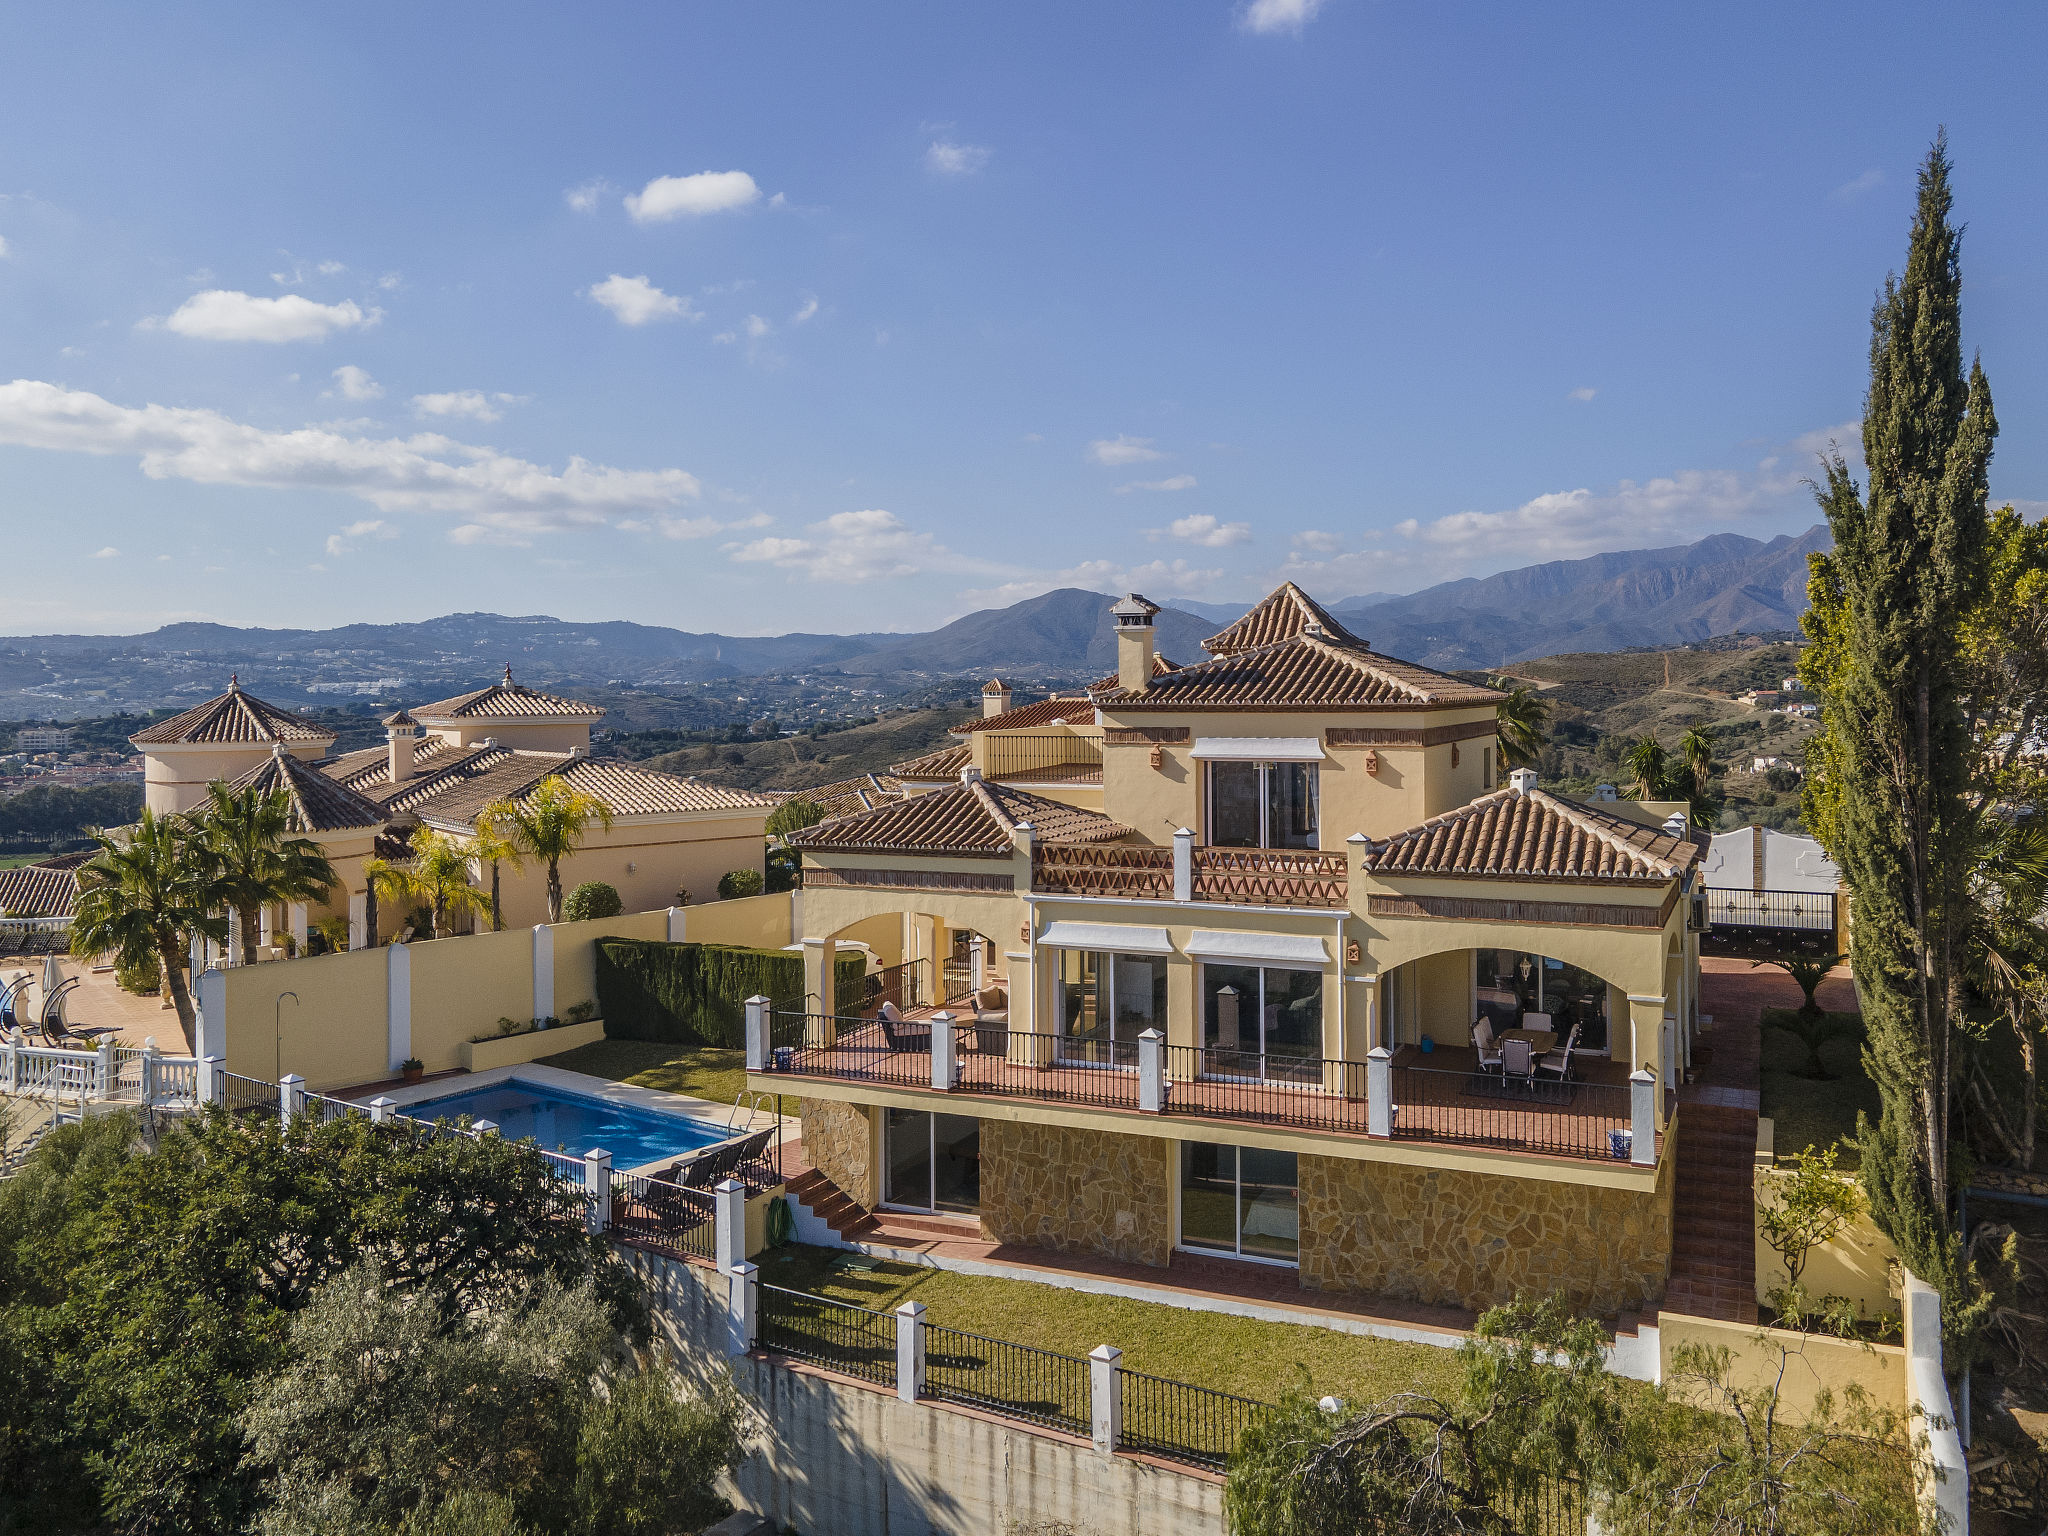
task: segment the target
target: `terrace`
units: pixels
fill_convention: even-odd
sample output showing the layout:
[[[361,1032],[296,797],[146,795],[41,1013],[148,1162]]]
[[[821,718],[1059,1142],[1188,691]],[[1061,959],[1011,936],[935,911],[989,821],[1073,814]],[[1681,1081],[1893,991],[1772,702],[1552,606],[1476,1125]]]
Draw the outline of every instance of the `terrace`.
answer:
[[[1178,845],[1171,847],[1045,843],[1033,849],[1032,889],[1040,895],[1105,896],[1131,900],[1186,901],[1329,909],[1348,905],[1348,862],[1346,854],[1299,850]]]

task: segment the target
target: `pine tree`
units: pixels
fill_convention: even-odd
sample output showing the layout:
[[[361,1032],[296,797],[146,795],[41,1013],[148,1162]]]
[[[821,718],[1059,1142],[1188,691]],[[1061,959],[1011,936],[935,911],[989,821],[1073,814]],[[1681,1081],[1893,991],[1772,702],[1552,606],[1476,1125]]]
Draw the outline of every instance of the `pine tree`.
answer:
[[[1941,1288],[1956,1320],[1974,1288],[1967,1278],[1949,1211],[1950,1051],[1967,918],[1967,882],[1977,831],[1959,630],[1983,584],[1988,462],[1997,429],[1987,380],[1977,363],[1964,375],[1960,317],[1959,230],[1952,226],[1946,134],[1938,136],[1922,168],[1905,274],[1888,278],[1875,310],[1862,438],[1869,488],[1861,491],[1838,453],[1830,456],[1818,498],[1834,535],[1834,552],[1813,559],[1808,647],[1801,674],[1822,702],[1822,733],[1812,752],[1811,822],[1843,871],[1856,920],[1852,962],[1864,1005],[1867,1069],[1881,1091],[1881,1120],[1859,1124],[1863,1175],[1874,1218],[1916,1273]]]

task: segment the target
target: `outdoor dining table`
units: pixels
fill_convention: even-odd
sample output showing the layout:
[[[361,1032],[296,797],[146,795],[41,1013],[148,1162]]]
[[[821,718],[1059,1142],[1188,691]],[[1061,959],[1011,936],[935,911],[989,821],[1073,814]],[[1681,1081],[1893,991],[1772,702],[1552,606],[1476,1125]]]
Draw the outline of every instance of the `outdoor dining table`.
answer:
[[[1530,1045],[1532,1057],[1540,1057],[1556,1047],[1558,1036],[1556,1031],[1511,1029],[1501,1033],[1498,1039],[1502,1042],[1513,1040],[1525,1041]]]

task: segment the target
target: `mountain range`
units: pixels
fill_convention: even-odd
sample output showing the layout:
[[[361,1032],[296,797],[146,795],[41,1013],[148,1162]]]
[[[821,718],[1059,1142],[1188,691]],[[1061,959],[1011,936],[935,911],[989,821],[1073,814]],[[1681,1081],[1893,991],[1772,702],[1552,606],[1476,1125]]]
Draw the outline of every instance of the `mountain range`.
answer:
[[[1065,587],[1001,609],[978,610],[929,633],[794,634],[738,637],[618,621],[590,622],[469,612],[401,624],[355,624],[327,630],[257,629],[188,621],[136,636],[47,635],[0,638],[0,718],[58,718],[189,704],[218,690],[229,672],[280,704],[334,703],[337,697],[415,702],[483,685],[509,664],[521,680],[545,687],[731,697],[736,714],[778,702],[804,719],[913,695],[938,681],[1002,673],[1025,685],[1071,684],[1114,670],[1115,641],[1107,609],[1117,595]],[[1447,669],[1481,668],[1549,654],[1681,644],[1726,633],[1788,631],[1805,608],[1806,554],[1828,546],[1824,527],[1764,541],[1723,533],[1686,546],[1605,554],[1446,583],[1406,596],[1371,594],[1324,602],[1355,632],[1385,653]],[[1189,602],[1166,607],[1156,620],[1160,653],[1183,662],[1201,658],[1200,643],[1245,606]]]

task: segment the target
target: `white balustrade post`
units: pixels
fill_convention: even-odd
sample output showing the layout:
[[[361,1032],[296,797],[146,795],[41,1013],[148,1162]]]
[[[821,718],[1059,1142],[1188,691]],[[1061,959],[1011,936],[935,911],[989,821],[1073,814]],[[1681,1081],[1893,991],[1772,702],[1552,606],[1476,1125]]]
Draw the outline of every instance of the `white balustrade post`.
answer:
[[[1122,1436],[1122,1407],[1119,1376],[1120,1372],[1121,1349],[1105,1344],[1094,1349],[1089,1356],[1092,1438],[1097,1451],[1106,1455],[1113,1455]]]
[[[218,1055],[208,1055],[201,1058],[197,1064],[197,1096],[200,1103],[206,1104],[223,1102],[224,1088],[225,1058]]]
[[[1173,900],[1179,904],[1193,901],[1192,884],[1192,857],[1194,834],[1190,828],[1182,827],[1173,832]]]
[[[942,1010],[933,1016],[930,1022],[932,1085],[937,1090],[950,1091],[958,1086],[960,1074],[953,1014]]]
[[[1368,1134],[1373,1137],[1390,1138],[1393,1131],[1394,1118],[1391,1071],[1393,1054],[1386,1046],[1378,1046],[1368,1052],[1367,1075],[1368,1117]]]
[[[607,1150],[593,1149],[586,1152],[584,1159],[585,1187],[591,1198],[587,1210],[586,1227],[592,1234],[604,1232],[610,1225],[612,1157]]]
[[[1655,1075],[1646,1068],[1640,1068],[1630,1075],[1631,1095],[1631,1163],[1648,1166],[1656,1162],[1655,1142],[1657,1125],[1656,1100],[1658,1087]]]
[[[1139,1108],[1141,1112],[1158,1114],[1165,1112],[1168,1091],[1165,1067],[1165,1038],[1157,1028],[1149,1028],[1138,1036],[1138,1074]]]
[[[141,1102],[144,1107],[155,1107],[159,1094],[159,1071],[161,1055],[153,1036],[145,1039],[140,1062],[140,1086]]]
[[[485,1119],[473,1122],[472,1131],[475,1137],[497,1136],[500,1132],[500,1126],[494,1121]]]
[[[728,1178],[714,1188],[714,1255],[717,1268],[721,1273],[732,1274],[746,1261],[746,1186],[736,1179]]]
[[[770,1070],[769,1019],[770,1000],[766,996],[756,995],[745,1000],[746,1042],[746,1068],[750,1073]]]
[[[925,1334],[924,1330],[925,1304],[908,1300],[896,1309],[897,1377],[897,1396],[904,1402],[916,1402],[922,1391],[925,1381]]]
[[[102,1039],[95,1049],[94,1075],[96,1097],[104,1099],[110,1095],[113,1084],[113,1045],[110,1039]]]
[[[304,1090],[305,1080],[301,1074],[285,1074],[278,1084],[280,1118],[287,1122],[304,1112]]]
[[[9,1030],[4,1047],[4,1086],[10,1093],[18,1091],[21,1083],[20,1056],[23,1045],[21,1033],[18,1028]]]
[[[396,1103],[388,1096],[380,1095],[370,1100],[369,1107],[372,1123],[384,1124],[392,1122]]]
[[[748,1353],[754,1346],[757,1336],[758,1266],[742,1261],[730,1272],[728,1354],[735,1357]]]

